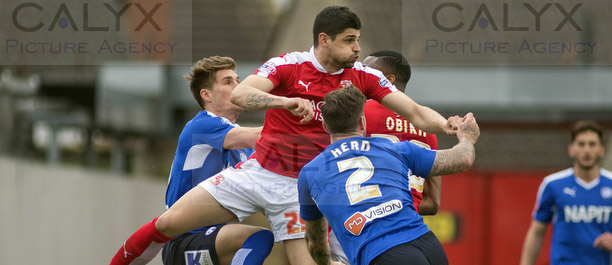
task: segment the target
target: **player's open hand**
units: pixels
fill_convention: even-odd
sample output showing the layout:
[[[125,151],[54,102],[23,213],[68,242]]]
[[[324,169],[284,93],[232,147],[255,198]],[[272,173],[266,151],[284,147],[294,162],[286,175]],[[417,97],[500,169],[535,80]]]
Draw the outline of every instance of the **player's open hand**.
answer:
[[[313,119],[314,113],[313,107],[309,100],[304,99],[300,98],[287,98],[283,104],[283,108],[288,110],[294,115],[304,117],[300,121],[300,123],[306,123]]]
[[[457,137],[460,139],[463,137],[467,137],[473,145],[474,144],[476,143],[478,139],[480,134],[480,130],[478,125],[476,122],[476,120],[471,112],[467,114],[462,118],[458,127],[457,133]]]
[[[612,233],[608,232],[604,232],[604,233],[598,236],[595,240],[593,244],[593,246],[606,251],[612,251]]]
[[[448,118],[447,121],[446,125],[444,129],[446,134],[449,135],[456,135],[459,125],[461,121],[461,117],[460,117],[456,115]]]

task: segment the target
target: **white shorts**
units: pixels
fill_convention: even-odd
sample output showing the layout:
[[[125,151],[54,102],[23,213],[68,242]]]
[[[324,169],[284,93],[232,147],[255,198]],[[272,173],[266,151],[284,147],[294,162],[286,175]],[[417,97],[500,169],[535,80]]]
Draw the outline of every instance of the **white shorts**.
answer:
[[[304,238],[305,226],[300,216],[299,209],[299,201],[297,185],[297,179],[281,175],[262,168],[256,159],[250,159],[237,168],[228,168],[198,184],[205,189],[225,208],[232,212],[242,221],[257,212],[263,212],[270,222],[275,242],[279,242],[284,240]]]

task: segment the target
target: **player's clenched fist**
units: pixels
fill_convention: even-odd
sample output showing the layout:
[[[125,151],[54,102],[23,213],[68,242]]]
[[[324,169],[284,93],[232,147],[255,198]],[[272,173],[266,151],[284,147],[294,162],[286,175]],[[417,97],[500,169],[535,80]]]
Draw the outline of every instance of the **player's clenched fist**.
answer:
[[[459,139],[463,137],[467,137],[473,145],[474,144],[475,144],[479,137],[480,133],[479,127],[472,113],[471,112],[467,114],[461,120],[457,133],[457,136]]]
[[[283,108],[288,110],[294,115],[304,117],[300,121],[300,123],[305,123],[310,121],[314,116],[314,112],[313,107],[309,100],[304,99],[300,98],[287,98],[283,104]]]

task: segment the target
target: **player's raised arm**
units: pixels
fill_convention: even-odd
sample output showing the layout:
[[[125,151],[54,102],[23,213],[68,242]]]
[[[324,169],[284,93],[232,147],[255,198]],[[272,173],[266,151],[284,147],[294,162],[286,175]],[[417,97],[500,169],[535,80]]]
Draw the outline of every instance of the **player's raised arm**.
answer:
[[[418,104],[405,94],[401,92],[395,92],[389,94],[382,98],[381,103],[386,107],[397,113],[402,117],[408,120],[418,128],[422,129],[430,133],[444,133],[448,135],[455,135],[456,133],[459,118],[455,116],[446,119],[437,112],[430,108]]]
[[[276,96],[269,93],[274,87],[272,81],[266,78],[255,75],[251,75],[239,84],[233,91],[230,99],[232,103],[241,107],[246,110],[253,111],[263,110],[273,108],[282,108],[288,110],[294,115],[305,117],[300,121],[303,123],[310,121],[314,116],[314,111],[312,105],[308,100],[300,98],[289,98],[280,96]]]
[[[480,134],[480,130],[472,113],[468,113],[463,119],[459,125],[457,132],[457,138],[459,139],[459,143],[454,146],[450,149],[437,151],[435,159],[431,170],[429,176],[448,175],[463,171],[469,168],[472,164],[475,158],[475,150],[474,146]]]

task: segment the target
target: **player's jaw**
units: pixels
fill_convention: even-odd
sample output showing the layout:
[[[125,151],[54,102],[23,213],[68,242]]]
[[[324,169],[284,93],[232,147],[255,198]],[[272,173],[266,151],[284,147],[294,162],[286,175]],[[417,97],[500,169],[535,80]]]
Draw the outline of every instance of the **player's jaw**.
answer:
[[[354,66],[355,62],[357,62],[359,58],[359,53],[355,53],[353,54],[352,54],[347,58],[341,60],[337,60],[337,64],[343,68],[351,68]]]
[[[594,154],[586,152],[585,153],[577,155],[574,159],[574,163],[580,167],[580,168],[588,170],[598,166],[599,163],[601,159],[601,157],[595,154]]]

